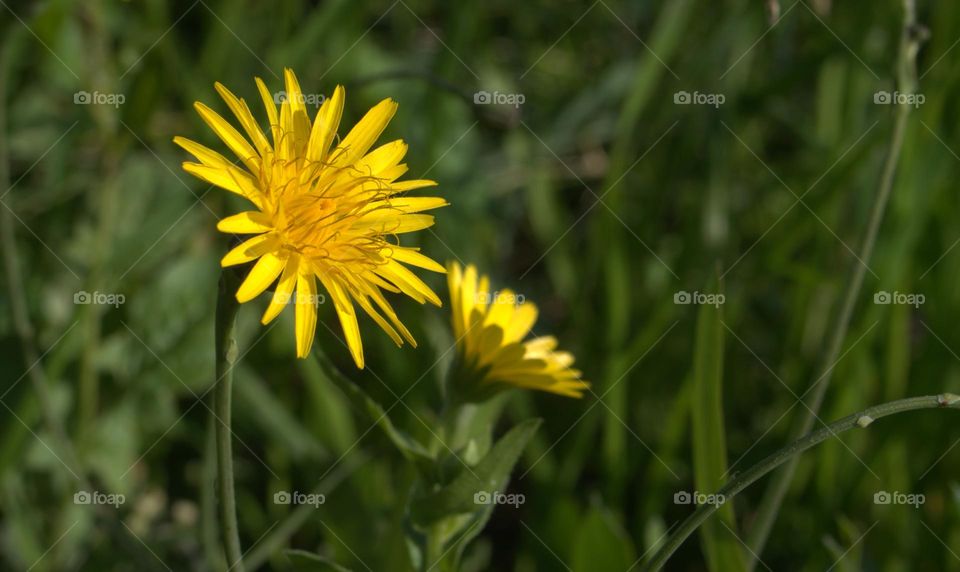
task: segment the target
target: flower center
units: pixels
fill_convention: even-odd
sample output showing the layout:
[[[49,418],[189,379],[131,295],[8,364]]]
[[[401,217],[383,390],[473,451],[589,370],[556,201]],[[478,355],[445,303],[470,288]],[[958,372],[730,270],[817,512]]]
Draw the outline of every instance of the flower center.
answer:
[[[270,164],[265,162],[261,183],[267,194],[265,209],[274,219],[274,226],[286,248],[310,259],[320,270],[347,264],[359,264],[369,267],[384,263],[384,259],[380,252],[387,242],[378,233],[357,223],[373,202],[382,197],[382,193],[367,191],[359,188],[367,178],[360,176],[343,177],[352,169],[332,169],[323,165],[291,161],[283,162],[276,160]]]

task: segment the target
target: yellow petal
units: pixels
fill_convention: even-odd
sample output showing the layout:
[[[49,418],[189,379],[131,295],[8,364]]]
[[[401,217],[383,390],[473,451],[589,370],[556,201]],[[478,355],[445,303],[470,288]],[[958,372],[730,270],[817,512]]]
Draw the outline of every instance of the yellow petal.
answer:
[[[407,144],[402,140],[394,140],[379,147],[370,152],[355,163],[354,167],[365,174],[376,176],[387,169],[395,166],[402,160],[406,153],[408,148]]]
[[[311,130],[310,121],[306,111],[305,101],[302,92],[295,74],[291,69],[285,67],[284,72],[287,100],[289,104],[292,124],[291,131],[294,135],[295,147],[296,156],[302,156],[307,145]]]
[[[260,257],[260,258],[251,270],[237,292],[236,297],[240,303],[245,303],[253,299],[269,287],[277,278],[285,265],[286,259],[273,253],[267,253]]]
[[[510,342],[518,341],[524,338],[533,326],[537,318],[538,312],[535,304],[528,302],[517,307],[515,311],[511,322],[508,326],[505,333],[505,341]]]
[[[182,166],[183,170],[211,184],[243,196],[260,208],[263,204],[262,197],[256,181],[249,173],[233,167],[225,169],[188,162],[184,162]]]
[[[361,293],[358,293],[352,297],[360,306],[394,342],[398,346],[402,346],[403,340],[394,328],[390,324],[371,304],[367,296]]]
[[[274,233],[269,233],[252,237],[231,250],[221,259],[221,267],[227,267],[245,263],[253,260],[280,247],[279,241]]]
[[[231,125],[217,113],[201,102],[196,102],[194,106],[201,117],[208,125],[238,157],[250,171],[255,173],[259,171],[260,160],[258,154],[246,139]]]
[[[408,269],[396,261],[390,260],[387,264],[381,265],[375,269],[377,273],[390,281],[403,291],[407,295],[421,303],[425,300],[429,301],[437,306],[441,306],[441,302],[435,293],[418,277]]]
[[[540,336],[530,340],[525,344],[530,351],[539,352],[549,352],[555,349],[558,343],[556,338],[553,336]]]
[[[225,233],[248,234],[256,234],[273,230],[272,222],[269,216],[262,212],[258,211],[246,211],[225,218],[219,221],[217,225],[217,229]]]
[[[173,138],[173,142],[193,155],[204,165],[223,168],[227,168],[234,165],[222,155],[210,149],[203,145],[184,137],[177,136]]]
[[[378,285],[386,282],[369,272],[369,276],[359,276],[354,278],[346,277],[349,287],[358,301],[363,298],[365,302],[367,298],[372,299],[391,322],[395,330],[408,342],[415,348],[417,347],[416,341],[404,325],[378,288]],[[380,324],[375,315],[371,313],[372,317]],[[387,330],[388,335],[394,336]],[[366,306],[361,305],[366,311]]]
[[[394,192],[402,192],[428,187],[437,186],[437,182],[431,180],[419,179],[411,180],[395,182],[391,184],[391,190]]]
[[[515,318],[515,311],[516,305],[514,302],[515,296],[511,290],[507,289],[495,294],[486,294],[487,302],[490,306],[484,322],[486,324],[498,325],[507,331]]]
[[[293,114],[289,98],[285,98],[280,104],[279,125],[279,132],[280,140],[275,144],[277,156],[284,162],[292,162],[296,157],[296,139],[294,129]]]
[[[335,89],[332,96],[324,101],[316,115],[313,125],[306,153],[307,159],[311,161],[324,161],[337,131],[342,115],[345,93],[343,87],[338,85]]]
[[[297,276],[296,308],[295,319],[295,329],[297,348],[297,357],[306,358],[309,354],[315,334],[317,317],[316,301],[317,297],[317,289],[314,275],[302,267]]]
[[[395,211],[388,209],[383,209],[367,213],[353,225],[358,230],[373,230],[381,234],[399,234],[418,231],[433,226],[435,220],[433,215],[417,214],[399,214]]]
[[[278,146],[280,139],[279,119],[275,100],[263,81],[257,76],[255,80],[265,108],[268,116],[268,120],[271,128],[271,134],[273,141],[274,147]]]
[[[296,284],[299,267],[299,256],[293,253],[287,261],[270,303],[264,313],[261,319],[261,324],[266,325],[278,316],[286,306],[293,300],[292,295]]]
[[[270,145],[253,116],[249,108],[244,100],[238,98],[223,85],[219,82],[215,82],[215,88],[233,113],[244,129],[260,155],[262,155],[271,150]]]
[[[324,286],[329,291],[334,302],[336,311],[341,323],[347,344],[358,368],[364,369],[364,358],[361,338],[355,310],[349,297],[336,279],[321,277]]]
[[[503,329],[497,326],[484,327],[479,337],[478,352],[481,357],[481,360],[485,362],[485,357],[489,359],[494,355],[501,345],[503,341]]]
[[[465,333],[470,324],[470,316],[472,311],[476,305],[477,291],[477,268],[473,265],[468,265],[463,274],[460,290],[461,320],[464,326]]]
[[[330,161],[333,166],[340,167],[351,165],[365,154],[381,134],[397,110],[397,103],[390,99],[385,99],[369,110],[340,143],[330,157]]]
[[[448,264],[447,280],[450,297],[450,302],[452,327],[455,339],[459,339],[463,334],[464,329],[461,296],[462,269],[459,263],[451,261]]]
[[[407,264],[436,272],[442,273],[446,272],[443,266],[428,257],[413,249],[400,247],[393,247],[389,249],[389,255],[394,259]]]
[[[389,199],[389,203],[391,207],[406,213],[414,213],[442,207],[450,205],[445,199],[437,197],[398,197]]]

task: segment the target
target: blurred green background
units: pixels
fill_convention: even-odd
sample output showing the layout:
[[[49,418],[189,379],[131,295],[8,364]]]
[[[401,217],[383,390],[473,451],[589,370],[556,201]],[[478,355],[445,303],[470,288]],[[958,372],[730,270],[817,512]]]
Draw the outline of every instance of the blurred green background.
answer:
[[[210,402],[213,314],[220,258],[229,244],[214,224],[242,204],[180,171],[186,154],[170,142],[178,133],[228,153],[191,109],[198,99],[227,114],[212,85],[219,80],[248,101],[262,122],[253,76],[279,92],[283,66],[296,69],[305,94],[329,94],[338,82],[347,86],[346,126],[384,96],[401,103],[383,141],[402,136],[409,144],[410,176],[434,178],[451,206],[437,212],[437,226],[413,239],[434,259],[472,263],[542,307],[536,332],[556,334],[595,386],[583,401],[519,392],[508,397],[501,430],[536,415],[546,421],[517,467],[509,489],[527,498],[521,507],[501,507],[467,554],[467,570],[627,570],[692,507],[673,503],[676,492],[693,490],[693,358],[698,307],[674,303],[677,292],[713,292],[723,276],[723,415],[728,463],[735,474],[787,443],[804,409],[796,399],[822,374],[820,362],[859,251],[892,131],[894,106],[875,103],[876,93],[893,91],[902,13],[900,1],[532,1],[262,2],[242,1],[1,2],[2,99],[0,128],[0,209],[4,259],[0,322],[0,570],[204,570],[223,566],[215,520]],[[241,310],[234,425],[241,540],[261,569],[292,570],[284,547],[319,552],[351,569],[407,570],[401,517],[413,472],[311,361],[294,360],[292,312],[263,329],[260,300]],[[960,289],[957,98],[960,94],[960,3],[918,0],[918,19],[931,33],[918,58],[922,103],[911,115],[891,201],[821,417],[828,421],[882,401],[958,388]],[[829,441],[803,458],[761,561],[772,570],[960,570],[960,431],[950,411],[905,414]],[[369,369],[355,371],[330,309],[322,308],[316,343],[387,408],[397,425],[428,440],[451,339],[446,311],[392,298],[421,346],[399,350],[368,319],[361,320]],[[721,542],[741,547],[766,481],[736,497],[733,527],[717,529]],[[271,502],[279,490],[323,491],[327,503],[304,511]],[[668,570],[705,570],[702,538],[692,537],[668,565]],[[118,508],[75,504],[72,496],[87,489],[125,496]],[[921,507],[874,504],[880,491],[925,494]],[[875,292],[923,294],[923,305],[874,304]],[[479,92],[524,96],[522,106],[476,104]],[[79,292],[122,295],[122,305],[74,303]],[[696,98],[722,96],[722,105],[684,104],[685,92]],[[446,301],[443,277],[427,277]]]

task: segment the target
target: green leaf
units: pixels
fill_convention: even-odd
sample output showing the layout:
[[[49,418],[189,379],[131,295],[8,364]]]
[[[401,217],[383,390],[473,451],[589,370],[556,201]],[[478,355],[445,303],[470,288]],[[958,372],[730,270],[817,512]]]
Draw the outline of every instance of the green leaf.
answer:
[[[294,549],[289,550],[285,550],[284,553],[291,561],[294,565],[294,569],[300,572],[327,572],[331,571],[338,572],[352,572],[351,569],[342,566],[327,558],[320,555],[302,550]]]
[[[491,493],[505,490],[511,472],[520,455],[542,422],[539,418],[522,422],[507,432],[474,467],[464,467],[450,483],[436,490],[427,492],[410,503],[411,521],[419,526],[427,526],[445,517],[477,511],[490,505],[475,504],[475,494],[483,492]]]
[[[721,305],[700,304],[699,308],[694,353],[694,389],[692,398],[693,444],[695,485],[698,493],[711,494],[722,485],[727,468],[727,461],[722,396],[722,379],[724,340]],[[699,529],[710,570],[727,572],[745,569],[740,544],[735,534],[736,526],[732,503],[725,503],[719,510],[718,517],[707,520]]]
[[[582,521],[577,530],[573,546],[571,567],[574,572],[622,572],[631,568],[636,561],[635,550],[629,536],[609,512],[600,507],[593,507]]]

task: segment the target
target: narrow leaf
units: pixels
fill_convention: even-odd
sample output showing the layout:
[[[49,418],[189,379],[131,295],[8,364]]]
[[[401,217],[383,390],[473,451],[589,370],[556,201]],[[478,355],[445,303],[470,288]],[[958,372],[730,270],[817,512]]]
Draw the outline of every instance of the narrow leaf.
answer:
[[[709,502],[724,502],[717,517],[706,521],[699,529],[709,569],[714,572],[730,572],[744,569],[742,549],[736,534],[736,525],[732,503],[724,503],[725,499],[709,498],[702,495],[710,495],[722,485],[727,469],[727,461],[722,396],[722,378],[724,343],[724,327],[722,321],[721,305],[701,304],[699,308],[694,353],[694,387],[692,403],[694,469],[696,491],[687,491],[687,497],[695,502],[702,500]]]
[[[489,496],[496,492],[503,492],[506,487],[510,474],[520,455],[540,425],[541,419],[533,419],[520,423],[505,434],[475,466],[471,467],[464,466],[457,476],[448,484],[436,490],[427,492],[411,503],[411,520],[419,526],[426,526],[444,517],[473,512],[487,508],[489,505],[476,503],[475,495],[485,493]]]

